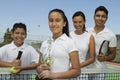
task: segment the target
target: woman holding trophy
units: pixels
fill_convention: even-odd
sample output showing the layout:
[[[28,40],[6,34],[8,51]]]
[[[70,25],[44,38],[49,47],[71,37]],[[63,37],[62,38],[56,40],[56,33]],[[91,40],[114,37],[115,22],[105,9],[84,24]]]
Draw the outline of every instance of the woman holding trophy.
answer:
[[[49,24],[50,31],[53,33],[52,37],[42,43],[40,50],[39,66],[37,68],[38,75],[36,79],[39,80],[58,80],[56,79],[66,80],[70,78],[72,78],[80,75],[80,66],[78,54],[78,51],[74,44],[73,40],[70,38],[69,37],[69,29],[68,22],[67,18],[64,13],[61,9],[54,9],[50,11],[48,16]]]

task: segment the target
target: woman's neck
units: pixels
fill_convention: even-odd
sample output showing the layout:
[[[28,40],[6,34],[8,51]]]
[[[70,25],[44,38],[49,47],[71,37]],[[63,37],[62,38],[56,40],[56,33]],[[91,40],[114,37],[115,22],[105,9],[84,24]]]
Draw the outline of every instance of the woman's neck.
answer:
[[[84,31],[83,30],[77,31],[79,30],[75,30],[75,34],[80,35],[84,33]]]
[[[63,34],[53,34],[53,39],[55,40]]]

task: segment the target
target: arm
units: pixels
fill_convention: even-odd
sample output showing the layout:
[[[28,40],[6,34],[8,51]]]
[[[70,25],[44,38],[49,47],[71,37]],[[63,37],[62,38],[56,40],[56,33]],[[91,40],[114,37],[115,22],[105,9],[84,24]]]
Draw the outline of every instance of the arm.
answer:
[[[63,72],[59,72],[53,73],[47,70],[43,71],[40,75],[41,76],[44,78],[48,78],[57,79],[65,79],[75,77],[80,75],[80,66],[79,62],[80,64],[79,60],[78,53],[77,51],[72,51],[74,52],[71,52],[69,56],[70,56],[71,64],[71,69],[70,69],[67,71]]]
[[[38,65],[38,63],[32,63],[32,64],[25,66],[16,66],[16,69],[20,69],[21,71],[26,70],[35,69]]]
[[[30,63],[28,65],[22,66],[22,70],[25,70],[36,69],[37,65],[38,67],[39,61],[39,55],[40,53],[36,51],[37,50],[33,48],[35,47],[30,46],[30,52],[29,53],[30,57],[30,61],[27,61]]]
[[[116,55],[116,47],[110,47],[109,51],[110,50],[108,57],[107,55],[106,58],[105,60],[108,61],[110,61],[114,59]]]
[[[102,62],[103,61],[110,61],[114,59],[116,55],[116,52],[117,40],[115,35],[114,35],[110,38],[109,47],[109,51],[107,56],[106,56],[103,54],[98,55],[98,60]]]
[[[88,59],[80,64],[81,67],[84,67],[88,65],[93,63],[95,60],[95,43],[94,38],[91,34],[90,39],[89,43],[90,41],[89,46],[89,50],[88,55],[89,53],[89,59]]]
[[[35,68],[37,67],[38,63],[34,63],[26,66],[17,66],[15,67],[16,71],[17,72],[13,72],[10,74],[15,75],[19,73],[24,70],[36,69]]]
[[[13,60],[13,62],[10,62],[0,61],[0,67],[9,67],[18,66],[22,63],[21,62],[20,60],[15,60],[17,59]]]
[[[0,47],[0,67],[9,67],[16,66],[20,65],[20,60],[13,59],[15,60],[11,61],[8,62],[5,58],[5,61],[4,58],[8,57],[6,56],[7,52],[6,52],[9,47],[6,45],[2,47]]]
[[[29,59],[25,63],[23,62],[25,64],[25,63],[28,63],[26,65],[16,66],[15,68],[18,69],[18,71],[20,72],[20,71],[23,71],[23,70],[31,70],[31,69],[36,69],[37,66],[38,66],[38,61],[39,61],[39,53],[31,46],[31,47],[29,47],[29,49],[30,51],[28,53],[26,52],[27,54],[29,54],[29,55],[25,56],[27,58],[29,56]],[[23,59],[23,61],[26,60],[25,58],[23,59],[23,58],[21,58],[21,61]],[[23,54],[25,54],[24,52]],[[23,55],[22,55],[23,56]],[[30,56],[29,55],[30,55]]]
[[[0,67],[12,67],[13,66],[12,62],[10,62],[0,61]]]

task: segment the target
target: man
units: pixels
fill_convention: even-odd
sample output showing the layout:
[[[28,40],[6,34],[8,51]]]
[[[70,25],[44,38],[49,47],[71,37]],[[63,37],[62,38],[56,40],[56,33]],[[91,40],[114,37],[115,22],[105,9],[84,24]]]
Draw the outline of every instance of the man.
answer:
[[[107,66],[106,61],[110,61],[114,59],[116,55],[116,51],[117,41],[115,34],[113,32],[106,28],[105,24],[108,18],[108,11],[104,6],[101,6],[97,7],[94,14],[94,18],[95,24],[94,28],[89,29],[89,33],[90,31],[93,35],[95,39],[96,49],[96,59],[93,65],[94,65],[94,68],[101,68],[99,69],[103,68],[107,68]],[[109,51],[107,56],[102,53],[99,54],[99,50],[101,45],[104,40],[110,41],[109,42]],[[104,79],[99,79],[102,80]]]

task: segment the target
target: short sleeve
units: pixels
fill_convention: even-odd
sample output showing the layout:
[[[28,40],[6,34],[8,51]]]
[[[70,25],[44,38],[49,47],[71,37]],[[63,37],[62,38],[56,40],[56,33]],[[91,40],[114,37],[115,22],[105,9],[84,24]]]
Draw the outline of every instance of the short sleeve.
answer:
[[[112,35],[110,39],[110,41],[109,46],[112,47],[116,47],[117,45],[117,39],[115,35]]]
[[[70,38],[68,45],[68,53],[70,53],[74,51],[78,51],[78,50],[75,46],[74,41],[71,39]]]
[[[39,54],[31,45],[31,63],[38,63],[39,59]]]
[[[40,52],[42,53],[46,51],[47,43],[47,41],[43,41],[40,48]]]

